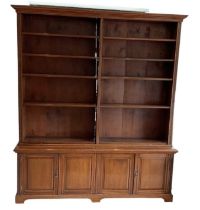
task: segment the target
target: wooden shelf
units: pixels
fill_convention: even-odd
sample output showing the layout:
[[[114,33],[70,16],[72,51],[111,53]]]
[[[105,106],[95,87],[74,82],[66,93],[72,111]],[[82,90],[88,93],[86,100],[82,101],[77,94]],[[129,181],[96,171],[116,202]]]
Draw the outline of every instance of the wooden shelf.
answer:
[[[123,37],[112,37],[104,36],[103,38],[106,40],[118,40],[133,41],[145,41],[160,42],[176,42],[176,39],[165,39],[149,38],[139,38]]]
[[[96,107],[96,104],[79,103],[49,103],[33,102],[24,102],[23,105],[28,106],[32,106],[47,107],[74,107],[87,108],[91,108]]]
[[[107,144],[125,144],[130,143],[128,144],[133,143],[135,145],[143,145],[147,146],[156,145],[167,145],[167,140],[163,139],[139,139],[131,138],[127,138],[121,137],[123,138],[113,137],[100,137],[100,143]]]
[[[123,108],[127,109],[131,108],[140,109],[170,109],[170,106],[158,105],[144,105],[128,104],[101,104],[100,107],[107,108]]]
[[[158,81],[171,81],[174,79],[170,78],[165,78],[149,77],[133,77],[127,76],[129,77],[125,76],[102,76],[101,79],[118,79],[133,80],[143,80]]]
[[[25,137],[24,140],[24,142],[37,143],[59,143],[76,144],[95,144],[95,140],[94,139],[82,138],[77,138],[61,137]]]
[[[106,60],[116,60],[114,59],[119,60],[123,60],[127,61],[131,60],[142,61],[148,61],[163,62],[174,62],[174,59],[163,59],[149,58],[138,58],[124,57],[125,58],[121,57],[105,57],[104,55],[103,59]]]
[[[88,35],[72,35],[66,34],[50,33],[46,33],[30,32],[22,32],[22,35],[38,36],[48,36],[59,37],[74,38],[79,38],[94,39],[99,38],[99,37]]]
[[[43,57],[48,57],[61,58],[65,58],[80,59],[97,59],[97,57],[89,56],[80,56],[66,55],[58,54],[60,55],[56,54],[46,54],[30,53],[22,53],[23,56],[28,56]]]
[[[43,74],[27,73],[23,73],[23,76],[28,77],[45,77],[50,78],[48,77],[53,78],[67,78],[82,79],[94,79],[98,78],[96,76],[92,76],[78,75],[64,75],[48,74]]]

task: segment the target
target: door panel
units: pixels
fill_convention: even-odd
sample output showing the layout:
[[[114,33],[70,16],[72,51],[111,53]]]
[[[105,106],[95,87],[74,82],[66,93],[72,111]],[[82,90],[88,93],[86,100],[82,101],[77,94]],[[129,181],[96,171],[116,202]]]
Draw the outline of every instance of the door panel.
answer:
[[[61,163],[62,169],[61,168],[62,174],[62,179],[61,184],[62,192],[63,194],[70,193],[92,193],[94,189],[94,185],[95,167],[96,162],[95,159],[95,155],[89,154],[85,154],[81,155],[63,155],[61,159]]]
[[[136,157],[136,165],[135,176],[136,174],[135,181],[135,189],[136,193],[165,193],[168,187],[167,184],[169,181],[169,164],[170,164],[168,155],[166,154],[141,154]]]
[[[57,161],[58,161],[57,155],[44,155],[33,154],[29,155],[23,155],[22,158],[23,164],[21,165],[22,169],[23,183],[22,187],[23,189],[24,194],[55,194],[57,193],[58,173],[58,165]]]
[[[132,189],[132,174],[133,160],[132,155],[112,154],[102,154],[104,155],[100,155],[98,163],[99,164],[99,172],[97,175],[99,181],[98,192],[101,193],[122,193],[126,194],[131,193]]]

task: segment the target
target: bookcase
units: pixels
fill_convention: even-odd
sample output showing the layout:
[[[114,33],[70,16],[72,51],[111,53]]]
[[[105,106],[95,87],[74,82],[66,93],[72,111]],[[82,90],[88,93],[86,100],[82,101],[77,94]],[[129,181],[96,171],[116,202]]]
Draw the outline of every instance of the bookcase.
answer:
[[[12,5],[17,13],[18,43],[19,99],[19,142],[15,148],[18,158],[18,182],[16,198],[16,203],[23,203],[26,199],[39,198],[89,198],[93,201],[99,201],[103,198],[124,197],[162,198],[166,201],[172,201],[171,185],[172,181],[173,158],[177,150],[172,147],[173,115],[181,24],[186,15],[155,14],[136,12],[87,9],[64,7]]]

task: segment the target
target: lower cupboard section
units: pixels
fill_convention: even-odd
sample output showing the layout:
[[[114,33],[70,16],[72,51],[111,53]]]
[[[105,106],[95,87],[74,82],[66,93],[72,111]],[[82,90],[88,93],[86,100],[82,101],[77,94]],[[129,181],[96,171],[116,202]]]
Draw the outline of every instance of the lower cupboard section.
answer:
[[[70,197],[85,198],[89,198],[93,201],[100,201],[100,199],[108,197],[149,197],[162,198],[166,201],[172,201],[171,187],[173,160],[173,153],[127,153],[129,154],[108,153],[72,154],[31,154],[20,154],[18,156],[18,191],[16,197],[16,203],[23,203],[26,199],[39,198],[65,198]]]

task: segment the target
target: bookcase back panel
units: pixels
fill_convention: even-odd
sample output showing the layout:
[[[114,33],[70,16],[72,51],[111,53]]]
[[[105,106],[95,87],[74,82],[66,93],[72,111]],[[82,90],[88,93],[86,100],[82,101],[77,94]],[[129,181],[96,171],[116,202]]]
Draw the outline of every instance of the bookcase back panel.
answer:
[[[76,108],[44,107],[35,107],[27,106],[24,111],[24,138],[29,137],[36,138],[41,137],[47,138],[57,138],[59,143],[59,138],[83,138],[94,139],[94,123],[95,110],[92,108]]]
[[[171,91],[171,82],[161,81],[139,81],[131,80],[115,79],[112,79],[108,80],[103,80],[102,83],[102,91],[101,102],[104,103],[121,103],[127,104],[158,105],[170,105]]]
[[[102,108],[101,110],[102,116],[101,114],[100,129],[100,138],[121,138],[123,144],[123,138],[138,139],[156,139],[164,142],[167,138],[169,118],[169,110],[165,110],[143,109],[131,109],[109,108]]]
[[[127,41],[119,40],[104,40],[103,52],[103,56],[108,57],[120,57],[125,58],[127,53]]]
[[[176,31],[177,23],[169,22],[160,22],[136,21],[116,20],[105,20],[104,23],[104,36],[111,37],[119,37],[140,38],[150,38],[175,39],[176,37]]]
[[[95,39],[89,40],[91,39],[77,38],[61,37],[45,36],[25,35],[24,34],[23,43],[23,51],[24,53],[43,54],[51,54],[62,55],[83,56],[94,56],[95,54]]]
[[[69,58],[48,57],[30,56],[24,56],[23,59],[23,72],[25,73],[54,74],[73,75],[90,76],[94,76],[95,74],[95,64],[96,66],[95,60],[85,59],[81,59],[75,58],[77,59]]]
[[[119,57],[126,58],[124,57],[133,58],[142,58],[147,59],[145,58],[152,59],[173,59],[175,55],[175,44],[170,42],[158,42],[140,41],[136,41],[116,40],[104,40],[103,55],[103,56],[110,57]]]
[[[95,103],[96,101],[96,91],[95,89],[96,85],[96,81],[94,80],[79,79],[57,78],[51,78],[31,77],[27,77],[24,79],[25,83],[25,94],[24,99],[25,101],[34,102],[58,102],[79,103]]]
[[[95,36],[96,28],[96,19],[87,18],[69,17],[59,16],[41,15],[27,14],[23,16],[23,26],[22,31],[25,32],[49,33],[57,34],[78,35],[88,35]]]
[[[117,59],[113,59],[109,60],[104,60],[102,66],[102,75],[105,76],[124,76],[143,77],[153,77],[168,78],[172,78],[173,74],[173,62],[167,62],[147,61],[138,61],[134,60],[134,61],[129,60],[129,61]]]

